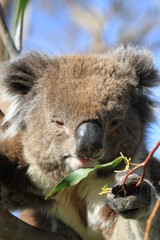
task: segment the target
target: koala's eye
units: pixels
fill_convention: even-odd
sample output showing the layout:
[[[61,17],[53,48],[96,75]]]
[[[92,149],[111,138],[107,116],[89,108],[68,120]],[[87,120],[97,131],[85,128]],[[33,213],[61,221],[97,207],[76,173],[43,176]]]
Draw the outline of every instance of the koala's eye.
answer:
[[[65,127],[64,123],[60,120],[55,120],[55,124],[59,127],[65,128],[63,127]]]
[[[56,116],[51,119],[51,123],[52,123],[56,126],[60,128],[65,128],[65,125],[63,121],[57,117]]]
[[[114,119],[110,121],[109,126],[109,130],[112,131],[113,131],[118,128],[120,124],[120,120],[118,119]]]

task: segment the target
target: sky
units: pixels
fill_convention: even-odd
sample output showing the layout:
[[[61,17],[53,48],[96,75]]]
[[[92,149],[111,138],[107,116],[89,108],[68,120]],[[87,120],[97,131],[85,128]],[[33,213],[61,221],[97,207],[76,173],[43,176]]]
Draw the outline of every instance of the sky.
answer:
[[[32,2],[27,9],[25,17],[25,28],[23,46],[23,51],[33,50],[44,51],[50,55],[77,53],[88,51],[90,37],[87,31],[85,31],[77,25],[75,27],[69,9],[64,6],[62,0],[32,0]],[[126,10],[122,15],[118,15],[109,21],[104,28],[103,35],[104,38],[111,47],[117,43],[118,39],[118,35],[121,30],[120,26],[123,24],[129,30],[138,27],[146,16],[151,16],[153,20],[160,21],[160,15],[158,11],[159,4],[159,0],[133,0],[135,1],[128,0]],[[147,131],[147,144],[149,151],[160,138],[160,107],[155,111],[156,118],[156,122],[149,127]],[[157,25],[140,42],[140,47],[146,46],[149,47],[153,45],[155,41],[160,41],[160,31]],[[112,1],[110,0],[88,0],[87,3],[92,5],[101,13],[105,14],[109,8]],[[154,50],[154,63],[160,70],[160,50]],[[159,101],[160,91],[160,86],[152,91],[155,98]],[[156,152],[156,156],[160,158],[160,149]],[[70,34],[74,29],[74,39]],[[127,14],[130,14],[130,18],[127,20]],[[136,12],[136,18],[134,17]],[[72,25],[73,29],[70,29]]]

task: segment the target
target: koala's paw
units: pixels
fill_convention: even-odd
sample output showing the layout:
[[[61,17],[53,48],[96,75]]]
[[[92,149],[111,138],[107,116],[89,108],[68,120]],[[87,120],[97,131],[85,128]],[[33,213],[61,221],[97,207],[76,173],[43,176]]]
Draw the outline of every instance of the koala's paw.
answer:
[[[112,189],[112,193],[108,193],[107,196],[107,204],[113,209],[118,212],[125,218],[139,219],[142,217],[148,216],[156,200],[157,196],[154,188],[150,182],[146,180],[143,180],[139,187],[135,187],[140,177],[136,174],[132,174],[128,176],[125,186],[126,194],[122,189],[122,183],[126,173],[122,172],[124,173],[118,173],[116,176],[116,183],[117,183]]]

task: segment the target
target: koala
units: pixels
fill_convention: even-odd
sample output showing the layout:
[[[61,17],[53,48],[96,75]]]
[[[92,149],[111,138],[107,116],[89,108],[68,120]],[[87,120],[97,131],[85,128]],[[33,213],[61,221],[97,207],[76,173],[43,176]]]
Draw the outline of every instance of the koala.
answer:
[[[156,69],[153,65],[151,53],[147,50],[135,48],[130,46],[126,47],[121,46],[104,54],[93,54],[50,57],[35,52],[25,53],[12,60],[2,64],[0,70],[0,84],[3,89],[3,96],[12,103],[5,117],[1,112],[0,163],[0,205],[2,209],[12,210],[21,209],[33,209],[35,218],[46,215],[47,230],[57,232],[59,220],[72,228],[83,240],[111,240],[144,239],[146,222],[158,197],[160,173],[158,160],[151,158],[147,168],[146,177],[140,185],[136,187],[140,173],[131,174],[126,181],[126,196],[120,191],[126,172],[119,173],[115,176],[114,171],[97,170],[76,185],[65,189],[51,200],[45,201],[45,197],[53,188],[59,182],[67,175],[73,171],[82,168],[94,167],[98,164],[110,162],[119,156],[121,152],[135,163],[141,163],[148,154],[145,143],[145,133],[148,122],[153,120],[153,109],[154,103],[148,95],[148,90],[159,82],[159,77]],[[152,224],[149,239],[158,240],[160,235],[160,210],[158,210]],[[106,184],[112,188],[112,192],[100,197],[101,188]],[[123,163],[118,169],[124,169]],[[44,227],[39,223],[38,228]]]

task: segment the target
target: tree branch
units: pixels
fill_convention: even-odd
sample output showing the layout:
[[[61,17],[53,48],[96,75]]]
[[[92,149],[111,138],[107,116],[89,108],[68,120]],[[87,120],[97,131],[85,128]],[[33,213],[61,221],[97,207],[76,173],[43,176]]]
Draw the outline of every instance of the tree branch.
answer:
[[[26,240],[30,239],[39,240],[64,240],[68,239],[73,240],[80,240],[80,239],[73,231],[73,230],[63,224],[61,224],[61,228],[59,233],[56,233],[46,232],[36,228],[23,222],[8,212],[3,210],[0,210],[0,239],[3,240]]]
[[[137,45],[151,29],[155,26],[156,26],[156,25],[155,21],[151,20],[144,22],[144,24],[139,26],[140,27],[132,28],[128,29],[126,26],[126,29],[123,25],[123,29],[120,34],[119,39],[119,43],[123,43],[124,45],[128,45],[128,43],[133,43],[131,44]]]
[[[16,47],[18,50],[18,52],[21,52],[22,48],[22,40],[23,26],[23,19],[24,15],[22,15],[18,23],[15,34],[14,40]]]
[[[102,51],[106,46],[103,39],[103,29],[105,25],[106,16],[105,16],[99,12],[95,9],[90,7],[86,7],[81,5],[76,1],[71,0],[67,0],[66,2],[69,10],[70,10],[71,15],[75,22],[82,28],[88,31],[91,35],[91,49],[97,52],[98,51]]]
[[[1,3],[0,4],[0,35],[4,45],[6,48],[11,58],[16,57],[19,53],[9,32],[5,19],[5,17],[3,9]]]

